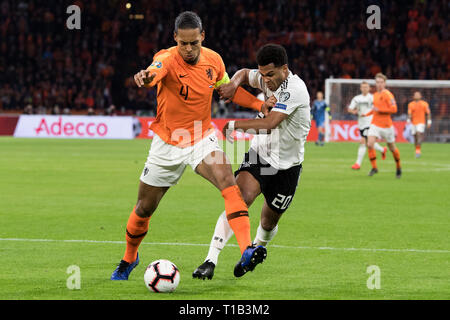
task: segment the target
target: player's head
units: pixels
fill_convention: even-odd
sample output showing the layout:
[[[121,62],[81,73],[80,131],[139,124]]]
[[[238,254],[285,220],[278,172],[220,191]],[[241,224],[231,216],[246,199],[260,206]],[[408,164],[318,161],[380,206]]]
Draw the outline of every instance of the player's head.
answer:
[[[365,81],[363,81],[360,86],[360,90],[363,95],[367,95],[369,93],[370,89],[370,85]]]
[[[380,73],[378,73],[375,75],[376,87],[377,91],[381,91],[385,89],[386,85],[386,82],[387,78],[384,74]]]
[[[282,46],[274,44],[266,44],[259,49],[256,55],[256,60],[258,67],[260,73],[269,90],[276,91],[283,82],[288,76],[289,72],[288,67],[288,59],[286,51]]]
[[[322,91],[318,91],[316,94],[316,99],[321,101],[321,99],[322,101],[324,96]]]
[[[202,42],[205,37],[205,33],[203,29],[201,20],[199,16],[195,13],[191,11],[185,11],[178,15],[175,21],[174,38],[177,43],[178,52],[184,60],[186,62],[190,64],[195,64],[198,62],[200,55]]]
[[[422,99],[422,96],[420,92],[418,91],[414,92],[413,100],[414,99],[416,101],[418,101]]]

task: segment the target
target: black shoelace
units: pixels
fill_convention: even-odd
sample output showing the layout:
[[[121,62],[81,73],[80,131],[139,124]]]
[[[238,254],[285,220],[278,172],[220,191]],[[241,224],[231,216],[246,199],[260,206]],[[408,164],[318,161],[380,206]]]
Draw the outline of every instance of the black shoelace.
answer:
[[[118,269],[121,273],[125,271],[130,264],[127,262],[123,260],[121,260],[119,264],[119,269]]]

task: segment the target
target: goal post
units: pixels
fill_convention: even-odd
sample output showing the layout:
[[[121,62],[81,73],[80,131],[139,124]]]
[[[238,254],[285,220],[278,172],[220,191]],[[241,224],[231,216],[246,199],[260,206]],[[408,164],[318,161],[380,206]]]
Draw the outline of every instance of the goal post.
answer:
[[[433,124],[427,135],[427,141],[450,141],[450,80],[391,80],[387,79],[386,86],[394,95],[398,106],[398,112],[392,116],[394,121],[403,121],[407,120],[408,105],[413,99],[413,95],[415,91],[420,91],[424,100],[429,103]],[[333,120],[353,120],[357,117],[348,113],[347,109],[353,97],[360,94],[360,84],[364,81],[368,83],[371,87],[371,92],[374,93],[375,79],[349,79],[329,78],[325,80],[325,101],[330,108]],[[329,140],[331,131],[329,120],[325,126],[327,142]]]

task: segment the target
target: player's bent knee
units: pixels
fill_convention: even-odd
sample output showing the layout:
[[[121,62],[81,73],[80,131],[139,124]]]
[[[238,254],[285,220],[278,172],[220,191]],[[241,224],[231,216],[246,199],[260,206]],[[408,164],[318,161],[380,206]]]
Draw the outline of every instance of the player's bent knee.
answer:
[[[136,206],[136,207],[135,211],[137,215],[144,218],[149,217],[153,214],[156,209],[158,205],[157,203],[153,203],[149,201],[145,201],[139,200]]]
[[[275,213],[274,211],[274,215],[262,215],[260,223],[262,228],[266,231],[272,231],[277,225],[281,214]]]
[[[277,222],[274,221],[269,219],[261,219],[261,226],[265,231],[269,232],[273,230],[277,226]]]
[[[387,143],[388,147],[391,152],[394,152],[396,150],[396,146],[395,143]]]
[[[253,192],[251,192],[244,190],[241,189],[240,192],[241,190],[242,197],[247,206],[249,207],[253,202],[256,197]]]
[[[236,180],[234,176],[231,171],[228,173],[223,173],[222,175],[218,176],[216,176],[216,180],[219,185],[219,189],[222,190],[234,185],[236,185]]]

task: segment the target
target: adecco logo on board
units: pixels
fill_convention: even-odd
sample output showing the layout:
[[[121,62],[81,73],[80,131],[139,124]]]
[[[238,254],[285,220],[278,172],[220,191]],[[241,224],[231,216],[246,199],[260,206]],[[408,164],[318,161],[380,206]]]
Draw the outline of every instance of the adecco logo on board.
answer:
[[[73,116],[21,115],[14,133],[14,137],[34,137],[57,138],[75,138],[98,139],[134,139],[133,124],[133,117],[117,117],[95,116]]]

